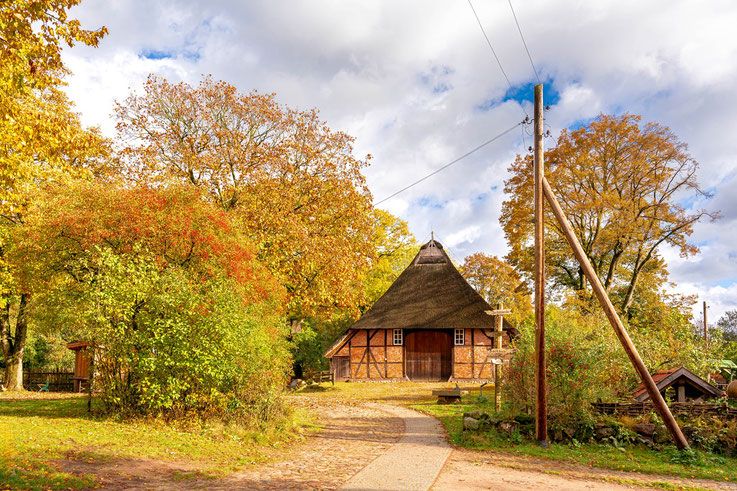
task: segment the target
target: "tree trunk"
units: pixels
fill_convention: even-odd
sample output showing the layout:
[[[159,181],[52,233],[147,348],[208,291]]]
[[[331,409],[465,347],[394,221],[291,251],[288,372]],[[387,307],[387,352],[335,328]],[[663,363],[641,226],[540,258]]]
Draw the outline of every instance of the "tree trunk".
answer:
[[[23,379],[22,364],[27,332],[27,304],[29,299],[29,295],[21,294],[18,308],[18,314],[16,318],[15,334],[13,335],[11,330],[10,297],[5,297],[6,305],[3,311],[0,315],[0,340],[2,345],[2,349],[6,364],[5,375],[5,386],[8,391],[23,391]]]
[[[640,270],[636,269],[633,273],[633,275],[629,284],[624,300],[622,304],[622,312],[628,319],[631,317],[629,313],[630,308],[633,301],[634,296],[634,292],[639,278]]]
[[[22,357],[17,357],[13,356],[6,359],[5,376],[4,381],[5,388],[9,391],[23,391],[23,386]]]

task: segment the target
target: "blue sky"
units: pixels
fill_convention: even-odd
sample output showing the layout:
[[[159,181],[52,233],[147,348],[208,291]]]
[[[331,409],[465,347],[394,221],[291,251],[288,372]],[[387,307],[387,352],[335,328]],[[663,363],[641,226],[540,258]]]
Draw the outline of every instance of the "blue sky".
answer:
[[[114,135],[113,102],[140,88],[150,72],[177,81],[196,83],[204,73],[230,82],[243,91],[275,92],[279,101],[301,109],[317,107],[330,126],[356,136],[356,155],[373,154],[373,163],[364,174],[377,201],[442,166],[532,114],[532,86],[536,81],[506,0],[474,1],[474,5],[512,86],[507,85],[466,1],[323,0],[282,2],[234,1],[85,0],[72,12],[88,27],[108,26],[110,33],[97,49],[82,47],[64,50],[64,57],[71,70],[68,91],[86,123],[100,125],[107,134]],[[696,226],[692,240],[703,245],[701,254],[687,259],[664,248],[675,290],[710,302],[714,320],[727,308],[737,308],[737,175],[737,121],[733,82],[737,74],[737,3],[721,0],[715,2],[608,0],[594,2],[517,0],[513,3],[540,78],[545,82],[546,124],[553,134],[588,123],[600,113],[634,113],[669,126],[685,143],[701,166],[699,176],[702,187],[715,191],[713,200],[683,201],[691,205],[722,210],[722,221],[702,224]],[[381,206],[407,220],[418,239],[428,236],[432,228],[459,257],[478,251],[504,256],[507,247],[498,223],[506,171],[517,152],[524,152],[532,140],[520,128]]]

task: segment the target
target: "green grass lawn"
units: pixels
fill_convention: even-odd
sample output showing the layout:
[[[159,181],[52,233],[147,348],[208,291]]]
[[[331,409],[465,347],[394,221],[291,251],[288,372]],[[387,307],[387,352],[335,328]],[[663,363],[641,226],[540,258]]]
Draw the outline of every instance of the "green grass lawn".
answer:
[[[77,477],[57,470],[53,462],[65,458],[99,461],[118,458],[147,458],[190,463],[198,471],[210,476],[228,473],[246,465],[269,459],[270,448],[279,446],[295,437],[299,431],[298,421],[309,426],[304,413],[298,412],[292,427],[266,434],[235,427],[212,424],[191,424],[186,429],[155,420],[136,420],[128,421],[88,416],[86,398],[68,394],[28,394],[14,395],[6,393],[0,396],[0,489],[69,489],[94,487],[97,481],[91,476]]]

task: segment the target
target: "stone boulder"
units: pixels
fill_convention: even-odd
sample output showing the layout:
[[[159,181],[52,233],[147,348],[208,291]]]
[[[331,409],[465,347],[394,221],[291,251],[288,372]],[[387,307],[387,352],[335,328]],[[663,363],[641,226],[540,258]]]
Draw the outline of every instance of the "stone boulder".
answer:
[[[648,437],[652,437],[655,431],[656,427],[654,424],[644,423],[636,423],[632,428],[637,434],[642,435]]]
[[[653,436],[653,440],[655,443],[662,444],[667,443],[672,439],[665,425],[658,425],[655,430]]]
[[[603,424],[597,424],[595,427],[594,438],[597,440],[602,440],[608,437],[614,436],[616,433],[616,429],[611,426]]]
[[[481,422],[477,419],[470,417],[464,417],[463,420],[463,429],[465,430],[474,431],[478,431],[481,427]]]
[[[498,430],[504,433],[511,434],[519,428],[519,422],[513,421],[501,421],[498,425]]]
[[[473,410],[475,411],[468,412],[464,412],[463,415],[464,418],[468,417],[471,418],[479,420],[488,418],[490,416],[489,415],[479,410]]]

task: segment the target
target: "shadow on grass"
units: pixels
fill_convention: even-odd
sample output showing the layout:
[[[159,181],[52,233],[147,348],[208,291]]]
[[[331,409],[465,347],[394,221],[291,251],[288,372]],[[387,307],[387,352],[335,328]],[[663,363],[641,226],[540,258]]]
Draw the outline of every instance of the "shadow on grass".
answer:
[[[4,394],[0,401],[0,416],[21,417],[38,417],[55,419],[62,418],[83,418],[88,419],[92,416],[87,412],[87,398],[83,396],[70,397],[66,394],[52,394],[40,396],[33,393],[21,393],[17,394]]]

